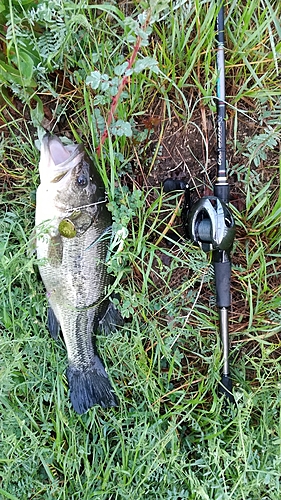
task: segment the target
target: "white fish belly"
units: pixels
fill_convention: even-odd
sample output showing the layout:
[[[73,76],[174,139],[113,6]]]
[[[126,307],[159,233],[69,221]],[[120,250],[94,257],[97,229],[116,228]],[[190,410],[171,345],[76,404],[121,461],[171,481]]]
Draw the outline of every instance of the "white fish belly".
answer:
[[[104,229],[96,230],[91,227],[81,236],[70,239],[59,236],[58,238],[45,235],[38,242],[38,257],[45,260],[39,268],[42,279],[46,288],[48,300],[61,327],[65,342],[70,363],[82,367],[91,364],[94,354],[92,339],[93,330],[97,325],[99,317],[106,306],[104,299],[109,278],[104,264],[107,250],[104,242],[99,242],[88,248],[102,233]]]

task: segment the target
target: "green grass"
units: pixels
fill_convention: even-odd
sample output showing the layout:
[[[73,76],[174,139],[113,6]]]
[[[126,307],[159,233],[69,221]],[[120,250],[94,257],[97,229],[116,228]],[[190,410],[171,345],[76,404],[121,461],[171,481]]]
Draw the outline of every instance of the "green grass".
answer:
[[[42,118],[54,133],[71,132],[75,140],[82,140],[93,158],[100,138],[96,127],[98,115],[105,120],[111,103],[107,92],[95,92],[84,82],[94,69],[114,79],[114,69],[130,57],[134,42],[128,39],[129,27],[123,23],[126,14],[136,19],[146,2],[112,2],[97,4],[66,0],[52,3],[4,0],[0,18],[0,40],[6,48],[0,59],[0,185],[0,334],[0,498],[18,500],[28,499],[169,500],[277,500],[281,499],[280,324],[281,295],[280,276],[281,203],[280,178],[281,98],[280,75],[281,2],[265,0],[241,0],[226,3],[226,62],[229,139],[228,143],[231,189],[238,201],[232,205],[238,231],[233,250],[231,332],[231,363],[237,407],[228,409],[216,395],[221,368],[221,351],[210,257],[183,240],[169,246],[170,233],[163,235],[174,214],[174,228],[181,223],[176,208],[180,196],[162,194],[160,186],[147,186],[147,174],[158,168],[163,136],[158,132],[157,140],[139,126],[143,117],[160,116],[163,130],[170,119],[179,118],[187,130],[200,130],[201,143],[197,147],[208,148],[206,118],[214,120],[216,75],[213,30],[217,8],[216,2],[187,2],[180,8],[167,1],[152,28],[148,44],[142,47],[137,58],[154,57],[159,63],[158,75],[147,69],[132,76],[117,110],[117,118],[132,123],[133,138],[111,136],[104,146],[98,164],[105,182],[116,229],[128,231],[119,253],[116,246],[107,265],[117,279],[115,285],[126,322],[124,328],[108,337],[98,336],[99,351],[105,362],[121,405],[116,409],[93,408],[84,416],[75,415],[70,405],[65,370],[67,362],[63,341],[53,342],[46,328],[46,297],[37,270],[33,232],[39,154],[34,143],[42,134]],[[188,168],[195,178],[194,194],[207,179],[211,185],[213,172],[197,159]]]

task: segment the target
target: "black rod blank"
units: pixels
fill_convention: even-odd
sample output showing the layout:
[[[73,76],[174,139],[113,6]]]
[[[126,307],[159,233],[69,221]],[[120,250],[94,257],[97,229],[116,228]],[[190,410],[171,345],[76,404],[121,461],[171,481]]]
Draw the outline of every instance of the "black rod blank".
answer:
[[[219,180],[226,182],[226,122],[225,124],[226,116],[225,89],[225,65],[224,42],[224,7],[222,3],[217,18],[217,69],[218,73],[217,88],[217,164],[218,168],[217,173],[217,180],[219,183]],[[222,200],[227,202],[230,200]]]

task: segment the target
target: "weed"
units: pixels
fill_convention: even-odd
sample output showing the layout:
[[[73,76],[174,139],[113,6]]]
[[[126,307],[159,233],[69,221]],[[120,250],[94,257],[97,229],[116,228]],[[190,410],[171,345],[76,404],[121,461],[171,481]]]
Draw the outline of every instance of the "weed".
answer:
[[[220,341],[218,337],[212,269],[206,255],[181,238],[179,211],[180,194],[164,194],[158,182],[151,186],[151,175],[161,167],[159,151],[165,152],[165,126],[176,118],[186,130],[198,132],[199,140],[189,170],[195,179],[195,188],[200,191],[202,180],[212,178],[212,134],[208,132],[215,107],[216,79],[214,33],[218,4],[212,1],[116,2],[99,3],[64,0],[45,2],[3,0],[0,9],[0,40],[4,50],[0,60],[1,104],[0,114],[1,144],[0,295],[0,359],[0,496],[4,499],[93,499],[104,500],[147,499],[276,500],[280,498],[280,276],[280,81],[280,2],[264,0],[226,2],[226,61],[230,174],[232,192],[243,200],[242,208],[232,196],[237,232],[233,253],[231,333],[231,359],[237,407],[227,409],[216,393],[221,367]],[[65,376],[66,356],[62,342],[53,343],[46,329],[46,300],[32,249],[35,190],[38,183],[38,153],[33,142],[46,128],[60,134],[71,133],[76,141],[83,141],[98,165],[107,190],[115,233],[106,265],[115,277],[116,301],[125,318],[125,326],[111,336],[98,335],[98,348],[107,365],[121,405],[117,410],[94,408],[81,417],[71,410]],[[124,76],[127,80],[119,95],[111,124],[107,117]],[[129,73],[127,68],[139,35],[142,41]],[[150,130],[141,130],[142,116],[152,115]],[[96,149],[105,130],[110,133],[98,156]],[[151,22],[146,27],[144,13],[151,12]],[[206,156],[198,161],[201,146]],[[160,133],[156,122],[162,120]]]

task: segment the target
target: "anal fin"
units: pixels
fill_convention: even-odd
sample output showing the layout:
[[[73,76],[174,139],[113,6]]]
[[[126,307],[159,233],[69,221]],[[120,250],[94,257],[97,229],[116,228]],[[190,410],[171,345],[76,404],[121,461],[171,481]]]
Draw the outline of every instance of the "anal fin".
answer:
[[[49,332],[53,339],[57,340],[60,332],[60,325],[54,313],[52,308],[49,305],[48,309],[48,313],[47,322]]]

